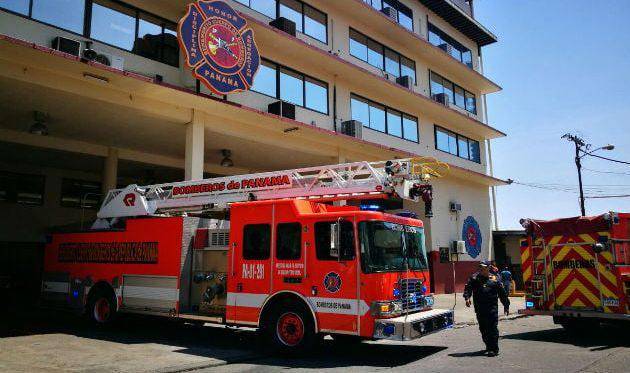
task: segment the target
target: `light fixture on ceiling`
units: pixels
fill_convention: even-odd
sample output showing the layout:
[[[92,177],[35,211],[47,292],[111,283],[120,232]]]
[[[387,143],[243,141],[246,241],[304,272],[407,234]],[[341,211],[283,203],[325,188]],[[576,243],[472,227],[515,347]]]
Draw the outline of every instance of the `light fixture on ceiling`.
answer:
[[[34,122],[29,128],[28,132],[35,135],[47,136],[49,132],[48,128],[46,123],[48,119],[48,115],[40,111],[33,111],[33,116]]]
[[[223,158],[220,164],[223,167],[232,167],[234,166],[234,162],[233,161],[230,157],[231,157],[231,150],[227,149],[223,149],[222,148],[221,153],[223,156]]]

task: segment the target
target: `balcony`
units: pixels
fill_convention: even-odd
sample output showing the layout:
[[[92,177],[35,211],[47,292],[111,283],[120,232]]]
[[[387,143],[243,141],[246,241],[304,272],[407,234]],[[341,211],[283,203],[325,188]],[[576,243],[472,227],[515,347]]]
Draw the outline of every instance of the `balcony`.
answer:
[[[473,18],[472,8],[468,2],[463,0],[418,0],[430,10],[445,20],[469,38],[476,42],[480,46],[485,46],[497,42],[497,37]]]

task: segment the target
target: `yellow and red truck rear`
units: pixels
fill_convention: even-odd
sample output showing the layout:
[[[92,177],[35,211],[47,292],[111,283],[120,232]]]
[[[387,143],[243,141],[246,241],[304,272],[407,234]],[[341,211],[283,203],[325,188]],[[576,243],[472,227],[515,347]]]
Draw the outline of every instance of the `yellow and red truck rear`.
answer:
[[[519,312],[529,315],[544,315],[553,316],[555,322],[566,326],[575,325],[578,320],[600,321],[607,320],[630,321],[630,307],[628,301],[630,297],[630,213],[610,213],[589,217],[574,217],[546,221],[527,219],[520,220],[527,232],[527,238],[521,242],[521,256],[526,295],[525,309]]]

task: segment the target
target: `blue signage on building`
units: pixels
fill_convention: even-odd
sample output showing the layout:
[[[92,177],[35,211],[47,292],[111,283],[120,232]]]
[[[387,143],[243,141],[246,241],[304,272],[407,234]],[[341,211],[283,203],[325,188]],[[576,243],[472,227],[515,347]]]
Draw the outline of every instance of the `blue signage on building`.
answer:
[[[463,241],[465,241],[465,245],[467,253],[473,258],[475,258],[479,255],[481,251],[482,239],[482,235],[477,222],[473,216],[468,216],[463,223],[462,236]]]

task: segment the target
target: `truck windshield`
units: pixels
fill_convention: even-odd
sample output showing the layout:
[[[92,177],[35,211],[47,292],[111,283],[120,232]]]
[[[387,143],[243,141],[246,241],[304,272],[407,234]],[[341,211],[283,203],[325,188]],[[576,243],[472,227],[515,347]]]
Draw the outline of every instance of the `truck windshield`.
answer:
[[[380,221],[365,221],[359,223],[359,228],[361,259],[362,270],[366,273],[403,271],[407,269],[412,270],[428,269],[424,240],[424,229],[416,227]]]

